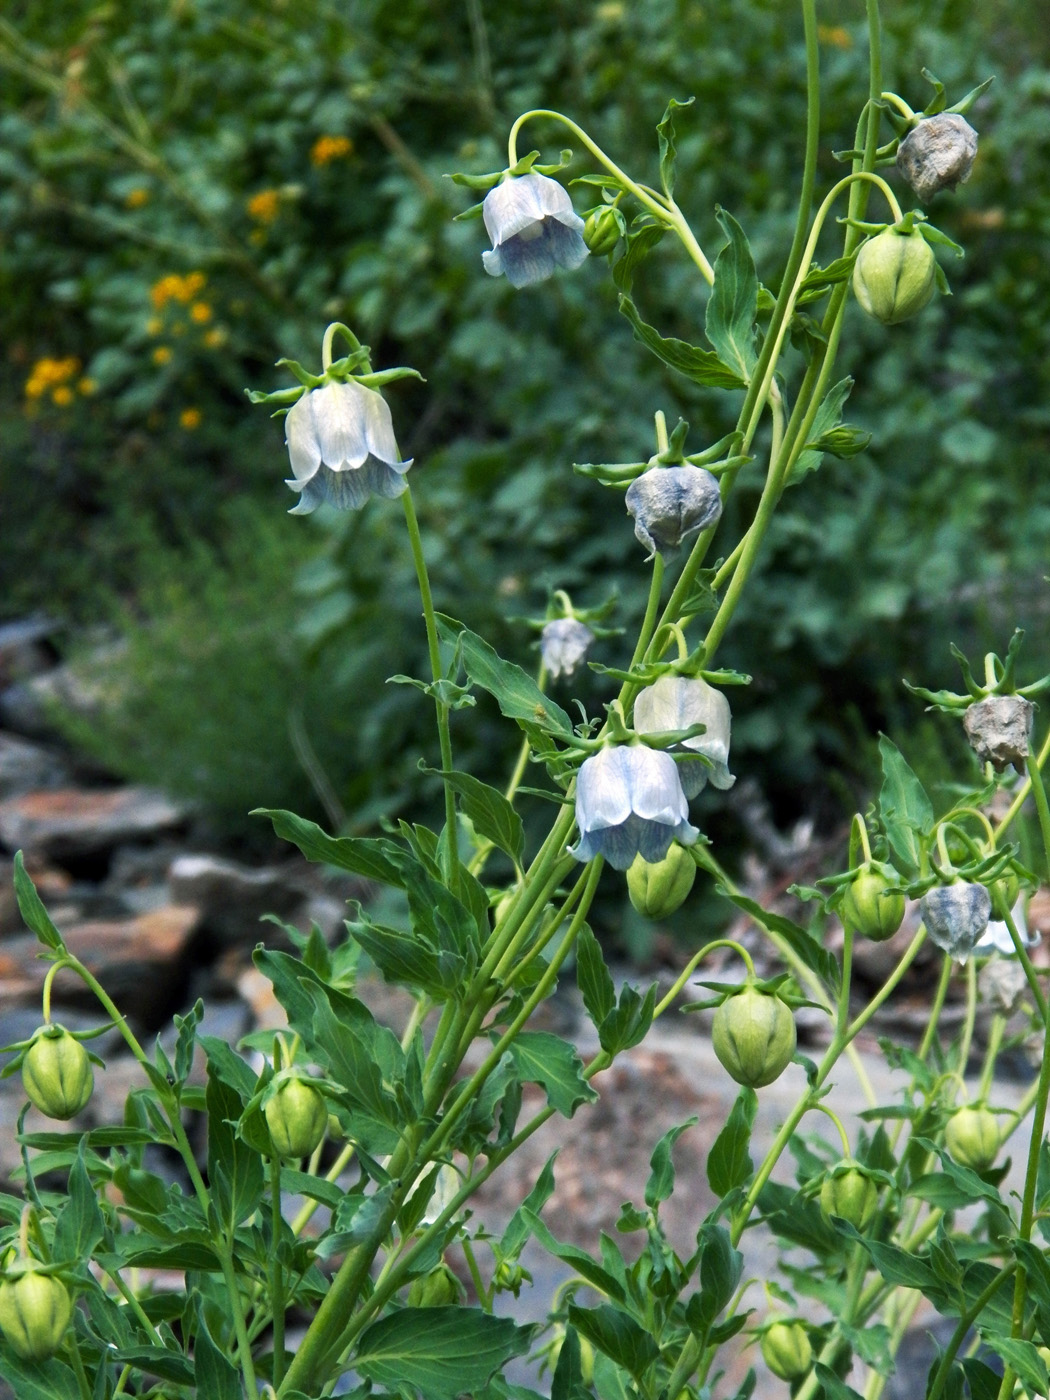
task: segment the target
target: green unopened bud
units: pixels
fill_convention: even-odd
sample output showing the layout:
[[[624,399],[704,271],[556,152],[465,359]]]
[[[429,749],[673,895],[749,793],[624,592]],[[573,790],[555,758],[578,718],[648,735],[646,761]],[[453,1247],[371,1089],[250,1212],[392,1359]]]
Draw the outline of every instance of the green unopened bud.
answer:
[[[519,1262],[513,1259],[505,1259],[500,1261],[495,1271],[493,1280],[495,1292],[511,1292],[516,1299],[525,1281],[531,1281],[531,1277]]]
[[[776,1322],[763,1333],[760,1346],[762,1355],[770,1371],[780,1379],[793,1380],[801,1377],[808,1372],[812,1363],[812,1348],[805,1328],[798,1322]]]
[[[790,1008],[777,996],[748,985],[741,991],[726,998],[715,1012],[712,1028],[712,1044],[718,1060],[736,1082],[754,1088],[765,1086],[777,1079],[790,1061],[796,1049],[796,1029]]]
[[[661,919],[670,916],[684,903],[694,883],[697,869],[695,861],[686,849],[674,842],[663,860],[649,863],[640,855],[636,856],[627,872],[627,882],[631,903],[638,912],[649,919]]]
[[[17,1277],[0,1283],[0,1327],[8,1343],[18,1356],[27,1361],[43,1361],[53,1356],[60,1346],[72,1314],[72,1301],[64,1284],[56,1277],[29,1270]]]
[[[820,1193],[820,1208],[827,1217],[839,1217],[851,1224],[859,1231],[863,1231],[874,1217],[878,1204],[878,1185],[863,1168],[847,1163],[840,1163],[823,1181]]]
[[[846,888],[842,896],[841,911],[843,922],[856,933],[877,942],[889,939],[900,928],[905,912],[905,896],[899,889],[893,868],[876,862],[868,863]]]
[[[853,289],[864,310],[884,324],[895,324],[914,316],[930,302],[936,289],[936,261],[931,248],[919,232],[906,233],[890,228],[866,241],[861,247],[854,266]]]
[[[619,223],[612,208],[604,208],[590,214],[585,221],[583,234],[584,242],[591,253],[598,256],[609,254],[613,251],[620,237]]]
[[[280,1081],[273,1095],[266,1103],[263,1112],[275,1151],[280,1158],[300,1158],[311,1155],[323,1139],[328,1123],[328,1112],[323,1094],[306,1079],[294,1075]]]
[[[409,1307],[424,1307],[445,1306],[457,1303],[461,1299],[462,1291],[459,1281],[446,1264],[443,1262],[427,1274],[414,1280],[410,1286],[407,1301]]]
[[[989,1169],[995,1163],[1001,1140],[999,1126],[995,1115],[985,1107],[963,1107],[952,1116],[945,1129],[945,1145],[952,1158],[958,1163],[979,1172]]]
[[[22,1061],[22,1080],[27,1097],[41,1112],[54,1119],[67,1120],[79,1113],[87,1104],[93,1092],[93,1070],[87,1051],[67,1030],[58,1025],[45,1025],[37,1031]]]

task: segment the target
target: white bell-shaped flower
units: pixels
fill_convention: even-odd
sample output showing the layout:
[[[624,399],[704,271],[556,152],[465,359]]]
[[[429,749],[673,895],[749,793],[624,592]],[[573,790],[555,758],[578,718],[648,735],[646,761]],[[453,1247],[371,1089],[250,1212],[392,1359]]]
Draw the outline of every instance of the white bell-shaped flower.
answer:
[[[635,519],[635,536],[649,551],[649,559],[658,551],[665,560],[686,540],[718,521],[722,512],[722,502],[717,478],[705,469],[690,465],[674,467],[657,467],[646,471],[632,482],[625,496],[627,510]]]
[[[556,181],[535,172],[505,180],[490,191],[483,202],[483,219],[493,247],[482,255],[484,269],[492,276],[505,275],[512,286],[519,288],[550,277],[558,267],[574,269],[588,256],[583,237],[584,221],[574,210],[568,192]]]
[[[324,502],[343,510],[360,509],[373,494],[392,499],[407,489],[405,474],[413,463],[399,459],[389,406],[379,393],[351,380],[346,383],[332,382],[307,392],[290,409],[285,420],[287,444],[294,476],[286,483],[302,497],[290,514],[308,514]]]
[[[584,863],[601,854],[617,870],[627,870],[638,853],[648,862],[662,861],[674,840],[685,846],[695,843],[699,831],[688,823],[688,807],[674,760],[668,754],[640,745],[622,745],[605,748],[584,762],[578,774],[575,812],[580,838],[570,854]]]
[[[736,780],[727,767],[731,729],[731,710],[725,695],[702,679],[665,675],[639,693],[634,704],[634,724],[636,732],[641,735],[683,730],[697,724],[706,724],[706,732],[685,740],[675,747],[681,752],[692,752],[703,755],[709,762],[698,759],[678,760],[679,779],[687,798],[695,797],[708,782],[720,790],[728,790]]]
[[[554,679],[562,675],[571,676],[583,661],[594,639],[594,634],[585,624],[574,618],[566,617],[550,620],[544,625],[541,635],[541,655],[543,664]]]

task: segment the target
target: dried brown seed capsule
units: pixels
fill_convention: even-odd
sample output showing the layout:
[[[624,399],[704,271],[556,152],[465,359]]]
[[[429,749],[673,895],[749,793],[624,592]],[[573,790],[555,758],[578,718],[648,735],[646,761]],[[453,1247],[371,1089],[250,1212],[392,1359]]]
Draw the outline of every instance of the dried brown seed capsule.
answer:
[[[1025,771],[1034,719],[1034,705],[1019,695],[992,695],[969,706],[963,716],[964,729],[970,744],[982,761],[991,762],[997,772],[1003,772],[1011,763],[1019,773]]]
[[[978,134],[962,116],[956,113],[940,113],[919,121],[900,142],[897,157],[897,168],[920,200],[925,204],[942,189],[954,190],[958,183],[968,181],[977,152]]]

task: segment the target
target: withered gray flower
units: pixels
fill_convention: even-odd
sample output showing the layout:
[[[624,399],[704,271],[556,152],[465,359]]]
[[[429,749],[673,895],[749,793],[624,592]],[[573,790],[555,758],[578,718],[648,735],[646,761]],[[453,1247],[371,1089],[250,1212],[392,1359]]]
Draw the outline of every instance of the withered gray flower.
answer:
[[[665,675],[641,691],[634,702],[634,727],[640,735],[682,730],[697,724],[706,724],[706,732],[683,741],[675,748],[704,755],[710,762],[694,759],[678,760],[679,777],[687,799],[696,796],[709,780],[714,787],[726,791],[736,780],[727,767],[731,726],[731,710],[726,696],[699,677],[693,678]]]
[[[998,772],[1002,772],[1011,764],[1021,773],[1025,770],[1034,719],[1034,705],[1019,695],[992,695],[969,706],[963,716],[964,729],[971,746],[982,761],[990,761]]]
[[[634,480],[626,493],[626,506],[635,521],[635,536],[649,551],[649,559],[658,551],[665,560],[685,541],[720,519],[722,504],[717,479],[703,468],[687,465],[677,467],[657,467],[646,471]]]
[[[558,267],[573,269],[584,261],[588,251],[583,238],[584,220],[574,211],[569,194],[557,181],[537,173],[506,179],[487,194],[483,203],[484,223],[493,245],[492,250],[482,254],[484,269],[492,276],[505,275],[513,287],[518,288],[550,277]]]
[[[960,114],[945,112],[920,120],[900,142],[897,155],[897,167],[920,200],[926,204],[940,189],[954,190],[958,183],[966,181],[970,175],[978,147],[978,134]]]
[[[399,459],[389,406],[379,393],[353,381],[345,383],[332,382],[307,392],[292,406],[285,419],[286,442],[294,475],[286,484],[302,494],[299,503],[288,513],[309,514],[324,502],[343,510],[360,509],[373,494],[391,499],[401,494],[408,486],[404,475],[413,463]]]
[[[992,906],[989,892],[983,885],[956,880],[948,885],[933,886],[919,901],[919,911],[932,940],[953,958],[965,963],[988,926]]]
[[[574,618],[566,617],[551,620],[544,625],[541,635],[541,657],[544,665],[554,679],[562,675],[571,676],[582,662],[594,640],[594,634],[585,624]]]
[[[688,823],[688,807],[674,761],[668,754],[640,745],[620,745],[602,749],[583,763],[577,778],[575,817],[580,835],[570,854],[583,863],[601,854],[615,869],[626,870],[639,853],[648,862],[662,861],[674,840],[685,846],[696,842],[699,830]]]

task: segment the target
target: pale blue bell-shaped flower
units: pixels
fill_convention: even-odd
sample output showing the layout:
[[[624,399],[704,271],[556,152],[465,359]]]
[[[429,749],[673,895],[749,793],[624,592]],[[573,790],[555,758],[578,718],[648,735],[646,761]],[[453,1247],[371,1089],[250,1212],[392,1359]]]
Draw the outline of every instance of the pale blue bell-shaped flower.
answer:
[[[301,499],[289,514],[306,515],[325,502],[343,510],[359,510],[373,494],[392,500],[407,488],[405,474],[413,462],[399,459],[389,406],[379,393],[351,380],[345,383],[332,382],[307,392],[291,407],[284,423],[293,476],[286,485],[301,493]]]
[[[544,665],[552,677],[556,679],[563,674],[569,678],[583,661],[594,639],[594,634],[585,624],[574,618],[565,617],[550,620],[544,625],[541,635],[541,656]]]
[[[919,911],[932,941],[957,961],[965,962],[988,927],[992,905],[989,893],[985,886],[957,879],[948,885],[933,886],[919,901]]]
[[[694,798],[709,781],[716,789],[727,790],[737,781],[728,768],[731,722],[730,706],[724,694],[700,678],[664,675],[639,693],[634,704],[634,728],[641,735],[683,730],[697,724],[704,724],[707,732],[684,740],[676,748],[680,751],[702,754],[711,762],[707,765],[700,759],[679,760],[677,767],[681,784],[687,798]]]
[[[601,854],[615,869],[626,870],[638,854],[651,864],[664,859],[673,841],[689,846],[698,839],[698,830],[688,823],[688,807],[674,760],[668,754],[642,745],[620,745],[605,748],[582,763],[577,780],[575,816],[580,835],[576,845],[569,853],[583,863]]]
[[[635,536],[649,551],[649,559],[658,551],[665,560],[686,540],[718,521],[722,512],[722,503],[717,478],[705,469],[690,465],[675,467],[657,467],[646,471],[632,482],[625,496],[627,510],[635,519]]]
[[[974,953],[980,955],[996,952],[1008,957],[1015,957],[1017,953],[1006,921],[990,920],[984,932],[974,946]],[[1041,941],[1039,932],[1030,932],[1027,926],[1023,898],[1015,904],[1011,913],[1022,945],[1025,949],[1036,945]]]
[[[549,278],[559,267],[574,269],[584,261],[588,252],[583,238],[584,220],[574,211],[569,194],[557,181],[536,172],[506,179],[489,192],[483,201],[483,219],[493,247],[482,255],[484,269],[492,276],[505,275],[512,286],[518,288]]]

